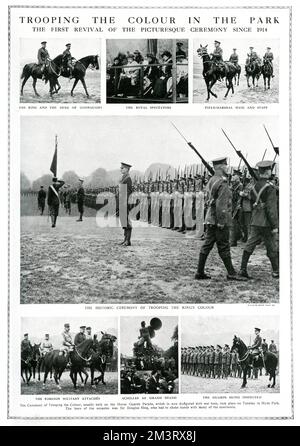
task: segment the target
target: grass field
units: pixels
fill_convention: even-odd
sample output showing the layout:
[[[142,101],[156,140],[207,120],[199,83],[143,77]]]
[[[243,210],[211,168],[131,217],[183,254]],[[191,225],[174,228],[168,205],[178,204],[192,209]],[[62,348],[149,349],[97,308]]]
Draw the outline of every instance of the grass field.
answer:
[[[227,379],[215,379],[203,378],[195,376],[185,375],[181,375],[181,393],[252,393],[277,393],[280,391],[279,376],[276,376],[276,386],[273,388],[268,388],[269,381],[269,377],[264,375],[256,379],[249,379],[246,388],[241,389],[242,379],[240,378],[234,378],[230,377]]]
[[[63,372],[60,383],[61,387],[61,390],[58,389],[53,378],[51,381],[49,377],[45,386],[44,388],[42,382],[44,375],[42,372],[41,377],[41,381],[35,381],[31,380],[28,385],[22,382],[21,383],[21,394],[26,395],[55,394],[118,394],[118,376],[117,372],[106,372],[105,377],[106,385],[101,384],[101,383],[96,386],[92,387],[89,380],[85,387],[81,386],[81,381],[78,375],[78,388],[74,389],[71,379],[68,372]],[[97,372],[95,376],[99,376]]]
[[[127,248],[118,245],[123,239],[122,229],[117,227],[103,228],[97,226],[95,217],[84,218],[82,223],[76,222],[76,217],[58,217],[57,228],[51,228],[47,216],[22,216],[21,223],[21,303],[27,304],[46,303],[164,303],[271,303],[278,302],[279,283],[271,277],[271,268],[265,254],[264,248],[259,247],[251,258],[248,270],[254,279],[247,282],[233,282],[227,281],[224,267],[215,248],[210,254],[207,264],[207,270],[213,278],[207,281],[194,281],[201,241],[167,229],[151,227],[133,229],[132,246]],[[233,263],[238,269],[242,254],[242,245],[232,249]]]

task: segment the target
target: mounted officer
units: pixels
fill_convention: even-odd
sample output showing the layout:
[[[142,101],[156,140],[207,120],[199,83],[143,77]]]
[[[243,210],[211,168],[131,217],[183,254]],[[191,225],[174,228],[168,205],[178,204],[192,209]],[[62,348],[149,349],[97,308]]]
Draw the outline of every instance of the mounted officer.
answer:
[[[74,341],[74,345],[76,346],[80,344],[85,340],[86,340],[85,329],[86,331],[86,326],[80,326],[80,330],[75,336]]]
[[[207,258],[215,243],[217,244],[218,252],[224,264],[227,271],[227,280],[240,280],[232,264],[229,239],[230,233],[230,228],[232,224],[232,194],[228,182],[228,173],[227,158],[223,157],[213,160],[213,164],[215,172],[207,184],[208,202],[208,207],[205,219],[206,229],[204,242],[200,250],[197,272],[195,276],[195,280],[204,280],[212,278],[204,272],[204,270]]]
[[[235,48],[233,48],[233,53],[230,55],[229,62],[233,63],[236,67],[237,66],[239,61],[239,57],[236,51],[238,50]]]
[[[263,241],[266,247],[268,257],[272,266],[272,277],[279,278],[279,255],[278,251],[277,240],[279,228],[276,188],[270,180],[272,176],[273,161],[262,161],[257,164],[259,171],[259,179],[251,190],[251,199],[253,208],[250,226],[250,233],[244,249],[241,265],[240,275],[246,278],[250,278],[247,271],[248,262],[257,245]]]
[[[43,357],[48,353],[49,353],[53,351],[53,345],[51,341],[50,340],[49,334],[45,334],[45,337],[43,341],[41,342],[40,349],[41,356]]]
[[[256,327],[254,330],[255,330],[255,338],[253,343],[251,347],[250,345],[250,350],[253,356],[253,362],[255,363],[261,353],[262,341],[262,339],[260,335],[261,329]]]
[[[270,47],[267,47],[266,52],[263,57],[263,62],[265,63],[269,63],[272,69],[272,77],[274,77],[273,72],[273,61],[274,57]]]
[[[64,51],[62,55],[63,56],[62,61],[64,68],[68,70],[70,74],[69,75],[70,80],[72,78],[74,66],[73,65],[74,59],[71,54],[71,43],[67,43],[69,44],[66,44],[66,48]]]
[[[28,333],[25,333],[24,336],[23,340],[21,342],[21,352],[25,351],[26,350],[32,349],[32,345],[30,340],[29,339]]]
[[[44,79],[45,75],[45,71],[46,67],[48,67],[50,61],[51,61],[49,53],[47,49],[46,48],[47,43],[48,42],[44,41],[42,42],[41,43],[41,48],[39,48],[37,56],[38,64],[40,67],[42,74],[42,79]]]

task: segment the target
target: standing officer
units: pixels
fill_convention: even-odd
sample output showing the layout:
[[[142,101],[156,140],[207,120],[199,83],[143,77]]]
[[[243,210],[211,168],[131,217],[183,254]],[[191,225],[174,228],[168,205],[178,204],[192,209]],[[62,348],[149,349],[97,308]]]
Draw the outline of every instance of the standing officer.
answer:
[[[232,196],[228,182],[227,171],[228,173],[227,158],[219,158],[212,161],[215,171],[214,175],[210,179],[207,185],[207,198],[208,206],[205,219],[206,229],[204,242],[200,250],[197,272],[195,276],[195,280],[203,280],[212,278],[204,272],[204,270],[207,258],[215,243],[217,244],[218,252],[224,264],[227,271],[227,280],[240,280],[232,264],[229,239],[230,233],[230,229],[232,222]]]
[[[250,233],[244,249],[241,265],[240,275],[245,278],[250,278],[247,271],[247,267],[249,259],[258,244],[263,241],[266,247],[268,257],[272,266],[272,277],[279,278],[279,255],[277,247],[278,227],[279,227],[278,216],[276,188],[271,181],[273,161],[262,161],[257,164],[259,171],[259,179],[251,190],[251,199],[253,208],[250,229]]]
[[[80,332],[75,335],[74,342],[75,346],[81,344],[85,339],[86,341],[85,329],[87,328],[84,326],[80,326]]]
[[[78,222],[82,222],[83,221],[82,218],[84,211],[84,204],[85,192],[83,186],[83,179],[79,178],[79,187],[77,191],[77,202],[79,215]]]
[[[38,208],[40,211],[40,215],[43,215],[45,206],[46,194],[45,190],[44,190],[43,186],[40,186],[40,189],[38,193]]]
[[[129,206],[128,201],[131,194],[133,190],[132,185],[132,180],[129,174],[130,169],[132,166],[126,163],[122,162],[120,170],[121,170],[121,177],[119,185],[119,201],[118,205],[119,211],[119,215],[122,227],[124,231],[124,240],[120,245],[127,246],[131,246],[131,242],[132,226],[129,217]]]
[[[53,184],[49,186],[48,193],[48,198],[47,203],[49,207],[50,215],[51,217],[52,227],[56,227],[56,222],[59,211],[59,206],[60,202],[58,190],[66,183],[62,180],[59,180],[55,177],[53,177],[52,183]]]
[[[42,42],[41,43],[41,47],[38,51],[37,57],[38,63],[39,66],[40,64],[40,68],[43,76],[41,77],[44,78],[45,70],[45,69],[50,59],[50,56],[48,51],[46,48],[47,42],[45,41]]]

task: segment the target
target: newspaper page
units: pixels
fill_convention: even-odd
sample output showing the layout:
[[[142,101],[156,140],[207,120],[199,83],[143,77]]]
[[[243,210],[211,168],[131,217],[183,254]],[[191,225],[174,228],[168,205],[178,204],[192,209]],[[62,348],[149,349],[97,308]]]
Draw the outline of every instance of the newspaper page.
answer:
[[[118,2],[106,6],[92,0],[89,5],[54,0],[21,5],[11,1],[8,10],[9,77],[8,81],[9,263],[7,338],[7,421],[17,423],[50,423],[141,424],[156,425],[254,420],[293,420],[294,416],[291,261],[291,125],[292,3],[250,2],[246,5],[215,2],[190,2],[190,7],[178,2]]]

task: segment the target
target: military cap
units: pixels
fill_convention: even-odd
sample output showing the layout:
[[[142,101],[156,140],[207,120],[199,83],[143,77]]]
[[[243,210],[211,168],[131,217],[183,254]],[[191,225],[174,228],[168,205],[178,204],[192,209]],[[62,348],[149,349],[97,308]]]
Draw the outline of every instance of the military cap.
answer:
[[[79,178],[77,179],[81,182],[84,182],[84,179],[83,178]]]
[[[91,327],[90,326],[85,328],[88,330],[91,330]]]
[[[250,50],[255,48],[252,46],[249,47]]]
[[[229,345],[228,344],[224,344],[226,345],[224,346],[229,348]]]
[[[166,56],[170,58],[172,56],[170,52],[166,50],[161,54],[161,57]]]
[[[212,345],[209,347],[214,348],[214,346]]]
[[[27,337],[28,335],[28,333],[26,333],[25,332],[24,337]]]
[[[129,169],[133,166],[132,165],[122,162],[121,163],[121,168],[127,168]]]
[[[217,347],[221,349],[222,348],[218,343]]]
[[[135,54],[140,54],[140,51],[139,50],[135,50],[134,53]]]
[[[233,48],[233,51],[236,51],[237,49],[238,48]]]
[[[64,326],[66,328],[70,328],[70,324],[69,323],[65,323]]]
[[[212,160],[212,162],[213,166],[224,165],[224,164],[227,165],[227,157],[223,158],[225,157],[220,157],[222,158],[216,158],[218,159]]]
[[[68,43],[64,46],[71,46],[71,43]]]
[[[274,161],[259,161],[261,162],[257,163],[257,168],[262,172],[266,170],[272,169],[274,163],[272,162]]]
[[[215,40],[214,43],[216,44],[220,44],[220,41]]]
[[[80,326],[80,329],[85,329],[87,327],[85,326]]]
[[[260,332],[262,330],[259,328],[255,327],[255,330]]]
[[[271,342],[274,342],[274,340],[271,340]]]
[[[183,42],[177,42],[176,45],[179,46],[183,46]]]
[[[58,181],[57,180],[57,177],[53,177],[52,180],[54,182]]]
[[[134,59],[134,55],[130,53],[127,55],[127,60],[129,58]]]
[[[47,41],[42,41],[41,44],[47,44]]]
[[[46,332],[45,337],[49,337],[49,334],[47,333]]]
[[[272,49],[270,48],[272,47],[267,47],[268,50]]]

